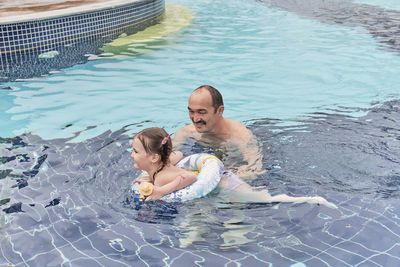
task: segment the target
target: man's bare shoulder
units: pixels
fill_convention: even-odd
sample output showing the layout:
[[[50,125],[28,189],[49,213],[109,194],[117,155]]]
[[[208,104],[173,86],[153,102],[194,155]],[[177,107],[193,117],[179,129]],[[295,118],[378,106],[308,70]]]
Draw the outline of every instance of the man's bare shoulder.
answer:
[[[175,132],[175,137],[184,136],[191,136],[195,134],[196,134],[196,132],[195,128],[193,124],[189,124],[179,129]]]
[[[185,143],[187,139],[192,137],[196,137],[198,134],[195,129],[192,123],[177,130],[174,134],[174,136],[172,140],[174,148],[176,148]]]
[[[226,119],[229,124],[231,135],[232,137],[240,139],[247,139],[251,138],[252,134],[250,130],[244,125],[240,122],[235,120],[230,119]]]

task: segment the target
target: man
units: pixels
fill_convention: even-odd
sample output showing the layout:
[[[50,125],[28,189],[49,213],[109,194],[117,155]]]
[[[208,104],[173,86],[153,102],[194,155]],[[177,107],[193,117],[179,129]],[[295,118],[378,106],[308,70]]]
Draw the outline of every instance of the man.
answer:
[[[224,106],[222,96],[216,88],[208,85],[202,85],[193,91],[189,98],[188,105],[189,116],[193,123],[182,128],[175,132],[175,136],[173,140],[174,147],[178,147],[190,139],[196,140],[198,144],[212,144],[212,146],[223,146],[226,151],[233,151],[231,147],[236,147],[242,155],[243,159],[248,164],[237,167],[237,172],[241,177],[250,175],[260,171],[262,167],[262,156],[256,140],[252,134],[244,125],[237,121],[229,119],[223,117]],[[222,159],[226,165],[227,163],[225,159]]]

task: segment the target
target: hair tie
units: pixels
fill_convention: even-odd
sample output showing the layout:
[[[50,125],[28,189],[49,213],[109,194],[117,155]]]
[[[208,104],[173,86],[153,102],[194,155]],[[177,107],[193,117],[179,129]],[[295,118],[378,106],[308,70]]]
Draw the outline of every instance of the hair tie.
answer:
[[[168,140],[172,134],[170,134],[165,137],[163,139],[161,143],[161,145],[162,145],[166,144]]]

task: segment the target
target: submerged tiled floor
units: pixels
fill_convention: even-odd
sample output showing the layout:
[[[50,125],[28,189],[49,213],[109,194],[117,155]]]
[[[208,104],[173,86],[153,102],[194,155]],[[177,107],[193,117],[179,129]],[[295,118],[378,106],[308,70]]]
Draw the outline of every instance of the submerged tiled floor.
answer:
[[[114,133],[109,132],[81,143],[70,143],[63,139],[46,141],[32,134],[13,139],[2,139],[0,144],[2,161],[1,170],[2,232],[0,265],[50,265],[75,266],[84,264],[110,266],[185,266],[197,264],[203,266],[227,265],[262,266],[270,264],[277,266],[289,266],[299,261],[309,266],[399,266],[400,209],[396,200],[378,200],[356,197],[346,194],[326,195],[340,206],[338,210],[307,204],[221,204],[210,198],[183,204],[160,204],[145,205],[139,210],[135,210],[135,205],[129,202],[129,183],[136,174],[129,156],[129,138],[122,130]]]

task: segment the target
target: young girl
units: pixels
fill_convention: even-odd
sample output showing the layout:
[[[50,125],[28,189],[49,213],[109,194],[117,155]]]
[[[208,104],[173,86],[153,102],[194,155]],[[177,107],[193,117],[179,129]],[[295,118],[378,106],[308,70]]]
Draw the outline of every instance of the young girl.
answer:
[[[135,135],[132,146],[133,150],[131,156],[133,159],[135,168],[146,172],[149,176],[140,177],[136,179],[135,183],[140,183],[143,190],[145,186],[149,186],[149,191],[146,200],[157,199],[163,196],[190,185],[196,181],[197,177],[194,173],[174,166],[183,156],[181,152],[172,152],[172,143],[170,137],[164,129],[155,127],[145,129]],[[153,185],[152,187],[149,183]]]
[[[196,181],[197,177],[194,173],[174,166],[178,162],[183,158],[183,154],[179,151],[172,151],[172,143],[170,137],[164,129],[154,127],[143,130],[136,135],[133,140],[133,148],[132,157],[134,161],[134,167],[140,170],[147,172],[148,176],[136,178],[135,183],[140,183],[140,190],[147,196],[146,200],[157,199],[163,196],[190,185]],[[292,197],[284,194],[271,196],[266,188],[253,188],[237,176],[231,172],[225,170],[218,185],[218,189],[221,196],[228,196],[230,202],[257,202],[261,203],[280,202],[289,202],[300,203],[305,202],[325,205],[332,208],[338,208],[334,205],[321,197]]]

